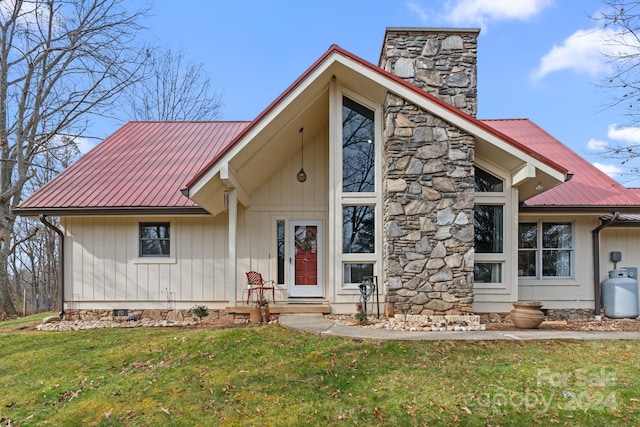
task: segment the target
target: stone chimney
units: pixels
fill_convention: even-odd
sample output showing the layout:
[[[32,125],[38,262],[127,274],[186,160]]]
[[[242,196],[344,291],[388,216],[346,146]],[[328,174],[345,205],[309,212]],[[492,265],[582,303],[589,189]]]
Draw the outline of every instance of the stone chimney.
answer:
[[[473,312],[474,228],[474,137],[448,122],[392,93],[388,93],[384,105],[383,202],[384,219],[383,253],[387,302],[403,313],[429,315],[461,315]],[[380,66],[471,115],[476,115],[476,41],[479,30],[419,29],[387,29],[381,56]]]
[[[385,35],[379,66],[384,69],[436,96],[446,102],[475,117],[477,113],[477,39],[480,29],[444,29],[422,28],[388,28]]]

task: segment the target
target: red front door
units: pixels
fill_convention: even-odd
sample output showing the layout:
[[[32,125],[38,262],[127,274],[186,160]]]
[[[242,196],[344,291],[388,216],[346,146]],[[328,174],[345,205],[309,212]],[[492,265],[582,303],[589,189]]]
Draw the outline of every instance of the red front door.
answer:
[[[289,286],[289,292],[292,297],[322,297],[321,266],[322,255],[321,248],[321,222],[317,221],[292,221],[290,229],[291,230],[292,244],[290,247],[291,261],[291,276],[292,280]]]

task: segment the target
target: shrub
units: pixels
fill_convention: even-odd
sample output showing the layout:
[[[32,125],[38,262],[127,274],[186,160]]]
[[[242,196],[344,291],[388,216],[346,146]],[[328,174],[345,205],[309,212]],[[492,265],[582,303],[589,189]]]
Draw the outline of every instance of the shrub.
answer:
[[[200,319],[204,317],[208,316],[209,312],[208,313],[208,308],[205,306],[200,305],[196,305],[191,309],[192,313]]]
[[[362,324],[366,323],[368,319],[368,315],[367,314],[364,310],[359,310],[355,315],[355,319],[361,324]]]

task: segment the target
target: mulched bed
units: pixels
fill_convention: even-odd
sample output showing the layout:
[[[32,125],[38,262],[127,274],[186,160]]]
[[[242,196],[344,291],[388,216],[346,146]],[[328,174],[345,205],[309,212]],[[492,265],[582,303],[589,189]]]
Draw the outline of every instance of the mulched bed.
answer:
[[[542,323],[538,329],[547,330],[587,331],[635,331],[640,332],[640,320],[636,319],[612,319],[604,318],[599,321],[594,319],[586,320],[556,321],[546,321]],[[500,323],[486,323],[487,330],[517,330],[510,321],[505,321]]]

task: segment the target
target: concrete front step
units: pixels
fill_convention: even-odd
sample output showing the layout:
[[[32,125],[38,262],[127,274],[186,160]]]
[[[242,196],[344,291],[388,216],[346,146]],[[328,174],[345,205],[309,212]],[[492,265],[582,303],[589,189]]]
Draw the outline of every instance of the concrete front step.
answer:
[[[294,304],[281,303],[277,304],[269,304],[269,313],[274,314],[310,313],[330,314],[331,308],[328,303],[306,303]],[[225,312],[230,315],[243,314],[248,315],[251,309],[256,308],[251,304],[243,304],[233,307],[226,307]]]

